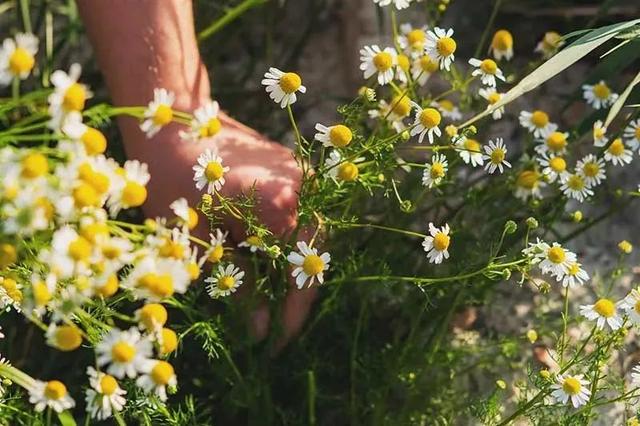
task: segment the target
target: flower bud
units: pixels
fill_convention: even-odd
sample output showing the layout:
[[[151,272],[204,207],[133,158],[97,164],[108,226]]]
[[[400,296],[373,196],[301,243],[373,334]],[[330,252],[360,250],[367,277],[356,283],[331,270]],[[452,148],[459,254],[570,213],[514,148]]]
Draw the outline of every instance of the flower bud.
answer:
[[[571,219],[576,223],[578,223],[582,221],[583,217],[582,211],[578,210],[574,212],[573,212],[571,216]]]
[[[527,331],[526,336],[529,341],[532,345],[534,343],[538,340],[538,334],[535,329],[531,329]]]
[[[527,217],[526,223],[529,229],[534,229],[538,228],[539,224],[537,220],[533,217],[529,217],[528,219]]]
[[[622,253],[626,254],[630,254],[633,250],[633,246],[632,245],[629,241],[625,240],[619,242],[618,247]]]
[[[512,220],[510,220],[505,223],[504,230],[506,234],[511,234],[515,233],[517,229],[517,224]]]

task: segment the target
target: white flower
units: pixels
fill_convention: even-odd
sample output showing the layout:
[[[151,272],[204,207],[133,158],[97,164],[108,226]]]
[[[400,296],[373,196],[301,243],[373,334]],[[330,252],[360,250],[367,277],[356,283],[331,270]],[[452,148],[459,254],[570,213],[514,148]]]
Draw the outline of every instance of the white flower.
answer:
[[[154,91],[154,98],[148,105],[144,113],[144,119],[140,125],[140,129],[146,134],[147,138],[151,138],[165,126],[169,124],[173,119],[174,113],[172,109],[173,104],[175,101],[175,95],[163,88],[156,88]]]
[[[451,120],[456,121],[460,120],[462,118],[462,114],[457,106],[455,106],[450,100],[444,99],[437,102],[432,102],[431,106],[435,107],[441,112],[442,116]]]
[[[576,167],[576,172],[580,174],[584,177],[586,184],[589,188],[599,185],[602,181],[606,179],[605,168],[605,164],[603,160],[590,153],[577,162]]]
[[[440,113],[434,108],[423,108],[419,105],[413,102],[411,102],[416,111],[413,127],[410,132],[411,136],[419,135],[418,142],[422,144],[425,135],[428,135],[429,143],[433,144],[434,136],[440,137],[442,133],[439,127],[442,118]]]
[[[143,298],[149,301],[161,301],[175,293],[184,294],[190,283],[190,275],[181,259],[176,259],[172,257],[165,257],[157,258],[154,256],[148,256],[139,261],[124,281],[123,286],[132,290],[136,296]]]
[[[377,109],[368,111],[369,116],[372,118],[382,118],[390,123],[397,133],[402,132],[407,128],[403,120],[410,115],[412,107],[412,103],[409,97],[405,95],[399,95],[395,97],[388,103],[383,99],[379,101]]]
[[[543,153],[540,157],[536,157],[537,162],[539,163],[542,168],[542,173],[548,181],[548,182],[552,183],[558,180],[563,181],[567,178],[569,174],[566,169],[567,168],[566,161],[562,156],[550,156],[546,153]]]
[[[636,387],[640,385],[640,364],[633,367],[631,375],[632,381],[632,382]]]
[[[294,251],[290,252],[286,259],[295,267],[291,274],[296,280],[296,285],[301,290],[308,279],[309,288],[313,283],[316,278],[321,285],[324,281],[324,271],[329,270],[329,264],[331,259],[330,254],[326,252],[318,256],[318,249],[310,247],[305,241],[297,241],[298,252]]]
[[[377,4],[382,7],[387,6],[392,4],[397,8],[395,9],[401,10],[406,8],[409,7],[411,0],[373,0],[374,3]]]
[[[534,110],[533,112],[525,111],[520,111],[519,119],[520,125],[525,128],[537,138],[544,138],[549,134],[557,130],[558,126],[550,121],[547,113],[540,110]]]
[[[10,38],[5,39],[0,47],[0,86],[6,86],[10,84],[13,78],[26,79],[29,75],[35,64],[35,56],[38,50],[38,41],[37,37],[29,33],[17,33],[14,39]]]
[[[152,353],[152,342],[147,338],[142,336],[137,328],[133,327],[126,331],[115,328],[108,332],[97,345],[95,349],[97,359],[97,363],[100,367],[108,365],[106,372],[118,378],[123,378],[125,377],[134,378],[141,372],[145,362],[148,361]]]
[[[501,29],[494,34],[490,48],[490,51],[493,55],[496,60],[500,60],[504,57],[508,62],[513,56],[513,37],[511,33],[507,30]]]
[[[368,79],[375,74],[377,74],[377,80],[380,85],[385,85],[391,82],[394,76],[394,68],[397,64],[397,56],[396,51],[392,48],[388,47],[381,50],[378,45],[374,45],[370,46],[366,46],[360,50],[360,68],[363,72],[364,78]]]
[[[579,309],[581,314],[590,320],[595,320],[597,328],[603,329],[605,325],[608,325],[613,332],[622,326],[623,321],[621,316],[618,312],[618,304],[609,299],[601,298],[592,305],[582,305]]]
[[[496,91],[496,89],[492,87],[488,87],[486,88],[482,88],[478,90],[478,94],[482,97],[487,100],[488,104],[487,109],[492,108],[494,104],[500,101],[503,94]],[[500,119],[504,113],[506,107],[502,106],[492,111],[492,119],[496,120]]]
[[[562,278],[562,283],[563,287],[567,287],[572,288],[578,285],[583,285],[589,278],[588,273],[582,268],[580,263],[574,262],[570,264],[568,269],[566,273]]]
[[[464,137],[458,137],[455,142],[456,149],[463,161],[467,164],[471,164],[473,167],[482,166],[484,163],[481,144],[477,140],[469,138],[462,136]]]
[[[427,163],[423,172],[422,183],[425,186],[431,188],[440,184],[442,180],[445,176],[447,172],[448,168],[448,162],[445,156],[437,153],[432,156],[431,163]]]
[[[45,251],[41,252],[42,259],[48,263],[52,272],[58,277],[63,278],[69,278],[75,275],[89,275],[90,262],[93,249],[92,243],[84,237],[79,235],[76,230],[69,226],[65,226],[54,232],[51,244],[51,251]]]
[[[107,147],[107,140],[103,133],[99,130],[88,126],[82,122],[82,114],[77,111],[70,111],[65,117],[62,124],[61,131],[69,140],[61,140],[57,148],[70,153],[72,159],[77,158],[81,158],[87,155],[92,156],[104,153]]]
[[[249,248],[250,252],[254,253],[257,251],[264,251],[265,247],[264,242],[259,236],[255,235],[250,235],[243,241],[238,244],[238,247]]]
[[[138,160],[129,160],[125,162],[123,169],[124,173],[119,174],[121,180],[120,184],[114,185],[115,191],[111,194],[107,203],[110,215],[114,217],[124,208],[139,207],[146,201],[147,193],[146,186],[150,179],[147,164],[139,162]]]
[[[588,186],[584,177],[579,173],[575,173],[571,174],[567,174],[560,188],[567,197],[575,199],[580,202],[582,202],[587,198],[593,195],[595,193]]]
[[[169,206],[173,213],[184,222],[188,222],[190,218],[189,217],[189,206],[187,200],[183,197],[182,197],[172,202]]]
[[[353,136],[351,131],[346,125],[339,124],[327,127],[319,123],[316,123],[315,128],[318,133],[315,134],[314,138],[322,143],[326,147],[343,148],[351,143]]]
[[[597,120],[593,126],[593,132],[594,146],[598,147],[602,147],[606,145],[609,139],[606,136],[607,128],[603,124],[602,120]]]
[[[68,393],[66,386],[61,382],[57,380],[52,380],[47,382],[39,381],[35,381],[29,389],[29,402],[35,405],[35,412],[41,412],[46,408],[50,408],[56,412],[60,413],[75,406],[75,403]]]
[[[328,176],[337,181],[351,182],[356,180],[359,175],[359,170],[356,164],[364,161],[364,157],[359,157],[351,161],[345,161],[339,151],[333,149],[325,160],[324,167]]]
[[[491,175],[498,169],[502,174],[505,167],[511,168],[511,164],[506,159],[507,150],[502,138],[496,138],[496,142],[490,140],[488,145],[484,146],[485,153],[482,158],[487,161],[484,167]]]
[[[20,305],[20,300],[22,297],[21,285],[16,282],[13,278],[5,277],[0,277],[0,311],[9,310],[12,308],[18,312],[22,311],[21,310]]]
[[[530,198],[538,199],[542,198],[541,189],[546,186],[546,183],[541,180],[541,176],[536,170],[523,170],[518,176],[516,180],[516,189],[515,196],[520,199],[526,202]]]
[[[74,63],[71,66],[68,74],[60,69],[53,72],[50,79],[54,87],[54,92],[48,96],[50,120],[48,126],[54,130],[60,129],[65,120],[66,116],[73,111],[79,112],[84,109],[86,100],[90,98],[92,94],[86,86],[77,82],[82,72],[80,64]]]
[[[274,67],[270,67],[268,72],[264,73],[264,78],[261,82],[264,86],[271,99],[280,104],[281,108],[285,108],[297,101],[296,92],[305,93],[306,91],[306,87],[302,85],[302,80],[298,74],[291,72],[286,73]]]
[[[542,40],[536,45],[535,52],[539,52],[543,54],[543,58],[546,59],[552,56],[564,43],[561,35],[554,31],[546,32]]]
[[[434,60],[428,55],[425,54],[413,60],[411,70],[412,78],[417,81],[420,86],[424,86],[428,80],[430,76],[438,70],[439,65],[438,61]]]
[[[450,243],[450,229],[448,223],[439,228],[434,226],[430,221],[429,226],[429,235],[425,236],[422,244],[430,263],[440,264],[445,259],[449,259],[449,254],[448,250]]]
[[[400,35],[398,35],[397,40],[400,47],[413,58],[423,55],[426,38],[426,33],[428,29],[426,25],[419,28],[414,28],[409,22],[404,24],[400,25]]]
[[[223,246],[226,241],[227,234],[225,231],[224,233],[219,229],[215,229],[214,233],[209,233],[210,241],[210,247],[205,253],[205,258],[214,263],[219,262],[222,257],[224,253],[224,246]]]
[[[90,386],[86,391],[85,398],[87,411],[90,415],[92,419],[105,420],[112,416],[114,411],[119,412],[123,410],[126,400],[124,396],[127,392],[121,388],[114,377],[96,370],[92,367],[88,367],[87,372]]]
[[[640,118],[630,122],[628,126],[624,130],[623,136],[625,139],[626,144],[634,150],[640,149]]]
[[[550,245],[546,243],[538,241],[537,243],[530,245],[530,251],[532,250],[538,264],[543,273],[553,275],[559,281],[566,275],[573,264],[576,263],[576,255],[572,252],[562,247],[559,243],[555,242]]]
[[[617,94],[613,93],[602,79],[600,82],[594,85],[590,85],[586,84],[582,86],[583,96],[586,101],[596,109],[606,108],[608,106],[612,104],[617,100],[618,96]]]
[[[239,286],[243,283],[242,279],[246,273],[233,264],[228,264],[226,268],[220,265],[217,272],[213,277],[209,277],[205,279],[205,283],[208,283],[207,290],[208,294],[213,298],[225,297],[236,291]]]
[[[150,360],[145,363],[144,370],[144,374],[139,377],[136,381],[136,385],[141,388],[147,393],[152,393],[158,396],[161,401],[166,401],[167,397],[166,387],[177,387],[177,379],[173,367],[168,362],[160,360]]]
[[[0,325],[0,339],[6,338],[5,337],[5,336],[2,332],[2,330],[1,332],[2,328]]]
[[[542,154],[547,153],[550,155],[561,155],[565,153],[568,142],[567,139],[569,135],[567,132],[552,131],[552,132],[544,134],[542,138],[537,139],[538,145],[534,148],[538,154]]]
[[[219,105],[217,101],[210,100],[194,111],[194,116],[191,122],[189,131],[180,131],[180,137],[187,141],[197,142],[204,138],[212,138],[218,134],[222,126],[219,116]]]
[[[619,303],[619,307],[624,310],[632,322],[637,325],[640,325],[640,293],[639,289],[632,289],[630,293]]]
[[[451,28],[446,30],[438,27],[435,27],[433,31],[427,31],[427,40],[425,44],[425,51],[429,56],[439,62],[441,69],[449,70],[451,63],[455,60],[454,52],[456,51],[457,45],[452,36],[454,32]]]
[[[633,152],[629,149],[627,149],[621,138],[616,138],[609,146],[606,150],[604,154],[604,160],[608,161],[617,166],[623,166],[632,162],[633,156]]]
[[[197,164],[193,166],[195,184],[197,189],[201,190],[206,187],[206,192],[212,194],[216,191],[220,191],[225,182],[225,173],[229,171],[230,167],[222,165],[222,158],[214,151],[210,149],[206,149],[197,159]]]
[[[570,400],[574,408],[577,408],[587,403],[590,397],[591,393],[589,389],[589,382],[583,379],[583,375],[578,375],[572,376],[566,375],[558,375],[557,379],[557,383],[552,386],[553,390],[552,395],[558,403],[566,404]]]
[[[505,82],[505,78],[502,72],[494,60],[490,59],[486,59],[482,60],[476,58],[472,58],[468,61],[471,66],[477,68],[472,71],[472,76],[480,76],[482,84],[492,87],[496,87],[496,78],[497,78]]]

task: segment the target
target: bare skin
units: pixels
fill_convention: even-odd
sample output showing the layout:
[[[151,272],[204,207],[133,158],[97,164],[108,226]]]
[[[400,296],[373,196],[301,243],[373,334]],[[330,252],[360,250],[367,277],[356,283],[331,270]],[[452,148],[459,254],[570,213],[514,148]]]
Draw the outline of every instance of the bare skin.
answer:
[[[118,106],[145,106],[152,98],[154,88],[162,87],[176,94],[174,109],[192,112],[210,98],[210,82],[200,56],[195,36],[192,0],[78,0],[81,15],[114,104]],[[222,113],[222,129],[215,139],[192,143],[181,141],[178,135],[181,126],[170,124],[149,141],[139,128],[137,120],[130,118],[120,118],[118,122],[128,157],[147,162],[152,176],[148,188],[149,196],[143,208],[148,216],[170,215],[169,204],[179,197],[186,197],[192,206],[198,202],[202,194],[194,188],[192,167],[198,155],[208,148],[217,149],[225,164],[230,166],[223,192],[227,196],[234,196],[255,186],[257,190],[258,204],[257,214],[263,223],[278,236],[288,235],[296,226],[296,206],[301,173],[290,150],[267,139],[258,133]],[[283,329],[282,344],[298,333],[303,325],[315,296],[315,289],[288,291],[282,312]],[[270,312],[265,305],[253,312],[252,330],[258,339],[265,337],[269,330]],[[230,219],[225,224],[233,241],[242,241],[246,235],[241,224]],[[206,236],[208,226],[202,222],[196,232]]]

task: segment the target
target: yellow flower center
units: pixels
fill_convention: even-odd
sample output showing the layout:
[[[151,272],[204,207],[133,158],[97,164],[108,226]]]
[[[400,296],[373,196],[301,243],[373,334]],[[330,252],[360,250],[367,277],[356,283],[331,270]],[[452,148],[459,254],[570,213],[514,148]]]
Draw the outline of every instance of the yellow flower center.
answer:
[[[556,32],[552,31],[545,33],[543,40],[543,45],[546,50],[550,50],[555,49],[558,45],[561,39],[561,35]]]
[[[594,127],[593,132],[593,136],[595,140],[601,139],[605,134],[605,129],[602,127]]]
[[[438,70],[438,64],[437,62],[432,60],[428,55],[425,55],[420,58],[420,66],[423,71],[428,73],[432,73]]]
[[[556,246],[555,247],[551,247],[548,251],[547,256],[550,261],[556,264],[560,264],[564,262],[566,258],[566,255],[564,249],[560,247]]]
[[[564,392],[570,395],[576,395],[581,391],[582,387],[582,386],[579,380],[575,378],[571,377],[568,377],[563,380],[562,388]]]
[[[492,46],[495,50],[502,51],[507,51],[513,47],[513,38],[510,32],[506,30],[502,29],[497,31],[494,35],[492,42]]]
[[[105,284],[101,287],[97,288],[97,292],[103,297],[109,297],[113,295],[117,292],[119,285],[117,277],[114,273],[107,278]]]
[[[487,100],[490,105],[492,105],[496,103],[501,99],[501,95],[499,93],[495,92],[491,93],[490,93],[487,99]]]
[[[458,135],[458,128],[455,126],[451,124],[450,124],[445,127],[445,133],[451,138]]]
[[[220,277],[217,282],[217,286],[219,289],[224,291],[232,289],[235,285],[236,281],[234,277],[229,275],[225,275],[225,276]]]
[[[252,235],[246,238],[246,243],[250,245],[251,246],[255,246],[259,247],[262,246],[262,239],[259,237],[255,235]]]
[[[555,152],[561,151],[566,147],[567,143],[566,137],[563,133],[557,132],[552,132],[547,138],[546,142],[549,149]]]
[[[539,179],[539,175],[536,171],[529,170],[524,171],[518,176],[516,184],[521,187],[530,190],[534,188],[537,184]]]
[[[8,243],[0,244],[0,269],[3,269],[12,264],[16,262],[17,258],[17,251],[14,245]]]
[[[639,126],[637,127],[636,127],[634,132],[634,136],[636,139],[640,139],[640,126]]]
[[[188,263],[187,267],[187,271],[189,274],[190,279],[193,281],[197,280],[200,276],[200,267],[197,262],[192,261]]]
[[[616,157],[621,156],[624,154],[625,148],[621,138],[616,138],[611,144],[608,149],[608,152]]]
[[[636,313],[640,314],[640,300],[637,300],[635,304],[634,305],[634,309]]]
[[[113,376],[105,374],[100,380],[100,385],[101,393],[108,396],[114,394],[118,388],[118,385],[116,380]]]
[[[172,277],[166,274],[160,275],[153,273],[149,273],[139,278],[139,284],[146,289],[156,296],[162,298],[170,297],[174,293],[174,289]]]
[[[208,257],[208,260],[213,263],[216,263],[220,261],[222,257],[224,252],[224,247],[220,244],[219,244],[212,249]]]
[[[158,361],[153,368],[150,375],[155,384],[162,386],[167,385],[170,381],[174,375],[174,370],[172,366],[168,363],[164,361]]]
[[[407,34],[407,40],[410,47],[416,50],[420,50],[423,46],[426,39],[426,33],[420,29],[414,29]]]
[[[568,274],[572,276],[573,276],[577,275],[580,270],[580,268],[579,264],[574,262],[574,263],[571,264],[568,269]]]
[[[216,181],[223,177],[224,173],[223,167],[218,161],[212,161],[207,164],[204,173],[208,181]]]
[[[303,271],[309,276],[314,276],[320,274],[324,269],[325,264],[323,260],[317,255],[307,255],[304,259],[302,267]]]
[[[356,180],[359,174],[358,167],[353,163],[348,161],[343,163],[338,166],[337,175],[338,179],[349,182]]]
[[[164,104],[160,104],[156,109],[152,118],[155,125],[160,126],[164,126],[168,124],[172,121],[173,117],[173,112],[172,108],[168,105]]]
[[[597,84],[593,86],[593,92],[596,97],[602,100],[608,99],[611,93],[610,89],[608,87],[605,83],[597,83]]]
[[[168,316],[167,310],[165,309],[163,305],[156,303],[150,303],[145,305],[140,309],[139,314],[139,318],[142,323],[147,329],[152,330],[157,326],[162,326],[166,323]]]
[[[44,391],[44,395],[48,400],[52,400],[56,401],[64,398],[67,394],[67,390],[65,385],[61,382],[57,380],[53,380],[46,383]]]
[[[450,237],[446,234],[442,232],[438,232],[433,238],[433,247],[438,251],[443,251],[447,250],[450,244]]]
[[[410,114],[411,110],[411,105],[410,100],[407,96],[401,97],[403,96],[397,96],[391,100],[391,104],[392,112],[397,116],[401,118],[406,116]]]
[[[410,68],[410,62],[409,58],[405,55],[400,53],[397,57],[397,62],[400,69],[406,72],[408,72]]]
[[[86,261],[91,254],[91,243],[85,238],[80,236],[70,243],[68,247],[68,253],[70,257],[76,261]]]
[[[64,94],[63,99],[63,108],[67,111],[82,111],[84,108],[87,94],[84,86],[78,83],[72,83],[67,89]]]
[[[583,171],[586,177],[593,177],[597,176],[600,171],[600,166],[595,162],[587,162],[583,167]]]
[[[506,153],[504,149],[500,148],[496,148],[491,152],[490,157],[490,162],[497,165],[502,163],[505,159]]]
[[[23,158],[22,163],[21,175],[26,178],[35,178],[40,177],[48,173],[49,169],[47,158],[43,155],[38,153],[32,153]]]
[[[580,176],[576,174],[574,174],[568,179],[567,184],[568,187],[573,190],[578,191],[582,190],[585,186],[585,184],[584,179]]]
[[[379,72],[384,72],[388,70],[392,67],[393,63],[393,58],[391,54],[386,52],[379,52],[374,56],[372,60],[374,65]]]
[[[92,206],[96,206],[97,207],[100,203],[100,199],[99,195],[95,189],[90,185],[86,183],[82,183],[73,189],[73,196],[76,206],[80,208]]]
[[[220,130],[222,126],[221,121],[217,118],[211,118],[206,124],[200,128],[200,133],[201,137],[212,137],[216,135]]]
[[[119,363],[127,363],[131,362],[134,358],[136,354],[136,348],[128,343],[123,341],[120,341],[112,346],[111,355],[113,360]]]
[[[444,99],[438,102],[439,107],[448,112],[452,112],[454,109],[454,104],[450,100]]]
[[[442,37],[437,42],[436,48],[439,54],[444,57],[448,57],[456,51],[457,45],[454,39],[450,37]]]
[[[83,144],[88,155],[94,155],[101,154],[105,152],[107,146],[107,142],[104,134],[100,131],[94,128],[89,128],[81,135],[81,140]]]
[[[554,157],[549,161],[549,165],[551,169],[558,173],[562,172],[566,170],[566,161],[561,157]]]
[[[353,136],[351,130],[347,127],[343,125],[335,125],[330,128],[329,133],[329,138],[332,144],[337,147],[341,148],[347,146],[352,140]]]
[[[176,333],[172,330],[167,328],[163,328],[161,332],[162,339],[161,352],[164,355],[171,353],[177,348],[178,343],[178,339]]]
[[[547,113],[543,111],[537,110],[532,113],[531,118],[531,123],[538,128],[544,128],[549,122],[549,117]]]
[[[184,258],[185,254],[184,247],[180,244],[171,240],[166,239],[163,245],[159,247],[159,255],[163,257],[178,259],[179,260]]]
[[[498,68],[496,62],[491,59],[486,59],[482,61],[480,65],[480,69],[486,74],[494,75],[497,71]]]
[[[146,200],[147,196],[147,192],[146,188],[142,185],[136,182],[132,181],[127,181],[123,190],[122,194],[122,198],[123,204],[129,207],[137,207],[143,204]]]
[[[601,298],[595,303],[593,307],[594,311],[598,313],[601,317],[610,318],[614,316],[616,312],[615,302],[605,298]]]
[[[299,89],[302,84],[302,80],[298,74],[292,72],[288,72],[283,75],[279,81],[280,88],[287,94],[295,93],[294,92]]]
[[[420,112],[419,119],[420,123],[427,129],[430,129],[436,127],[440,124],[441,120],[441,115],[436,109],[432,108],[426,108]]]
[[[473,139],[466,139],[464,143],[464,146],[466,150],[472,152],[472,153],[476,153],[480,152],[481,146],[479,142],[477,140]]]
[[[437,179],[441,178],[445,176],[445,171],[444,166],[442,163],[436,162],[431,165],[430,171],[430,175],[432,179]]]
[[[72,351],[76,349],[81,345],[82,341],[82,336],[78,328],[74,326],[66,325],[62,325],[57,328],[55,335],[55,340],[57,348],[63,351]]]
[[[47,286],[42,282],[36,282],[32,287],[34,301],[37,306],[41,307],[46,305],[52,298],[52,296]]]
[[[35,58],[25,48],[17,47],[12,54],[9,59],[9,68],[11,72],[15,76],[19,76],[29,72],[33,67],[35,63]]]

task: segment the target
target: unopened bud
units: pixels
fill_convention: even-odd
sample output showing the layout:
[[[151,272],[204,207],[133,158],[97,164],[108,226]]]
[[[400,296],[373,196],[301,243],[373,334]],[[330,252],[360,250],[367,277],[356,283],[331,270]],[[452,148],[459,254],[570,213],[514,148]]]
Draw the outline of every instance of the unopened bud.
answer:
[[[527,217],[526,223],[529,229],[534,229],[538,228],[539,224],[537,220],[533,217],[529,217],[528,219]]]

